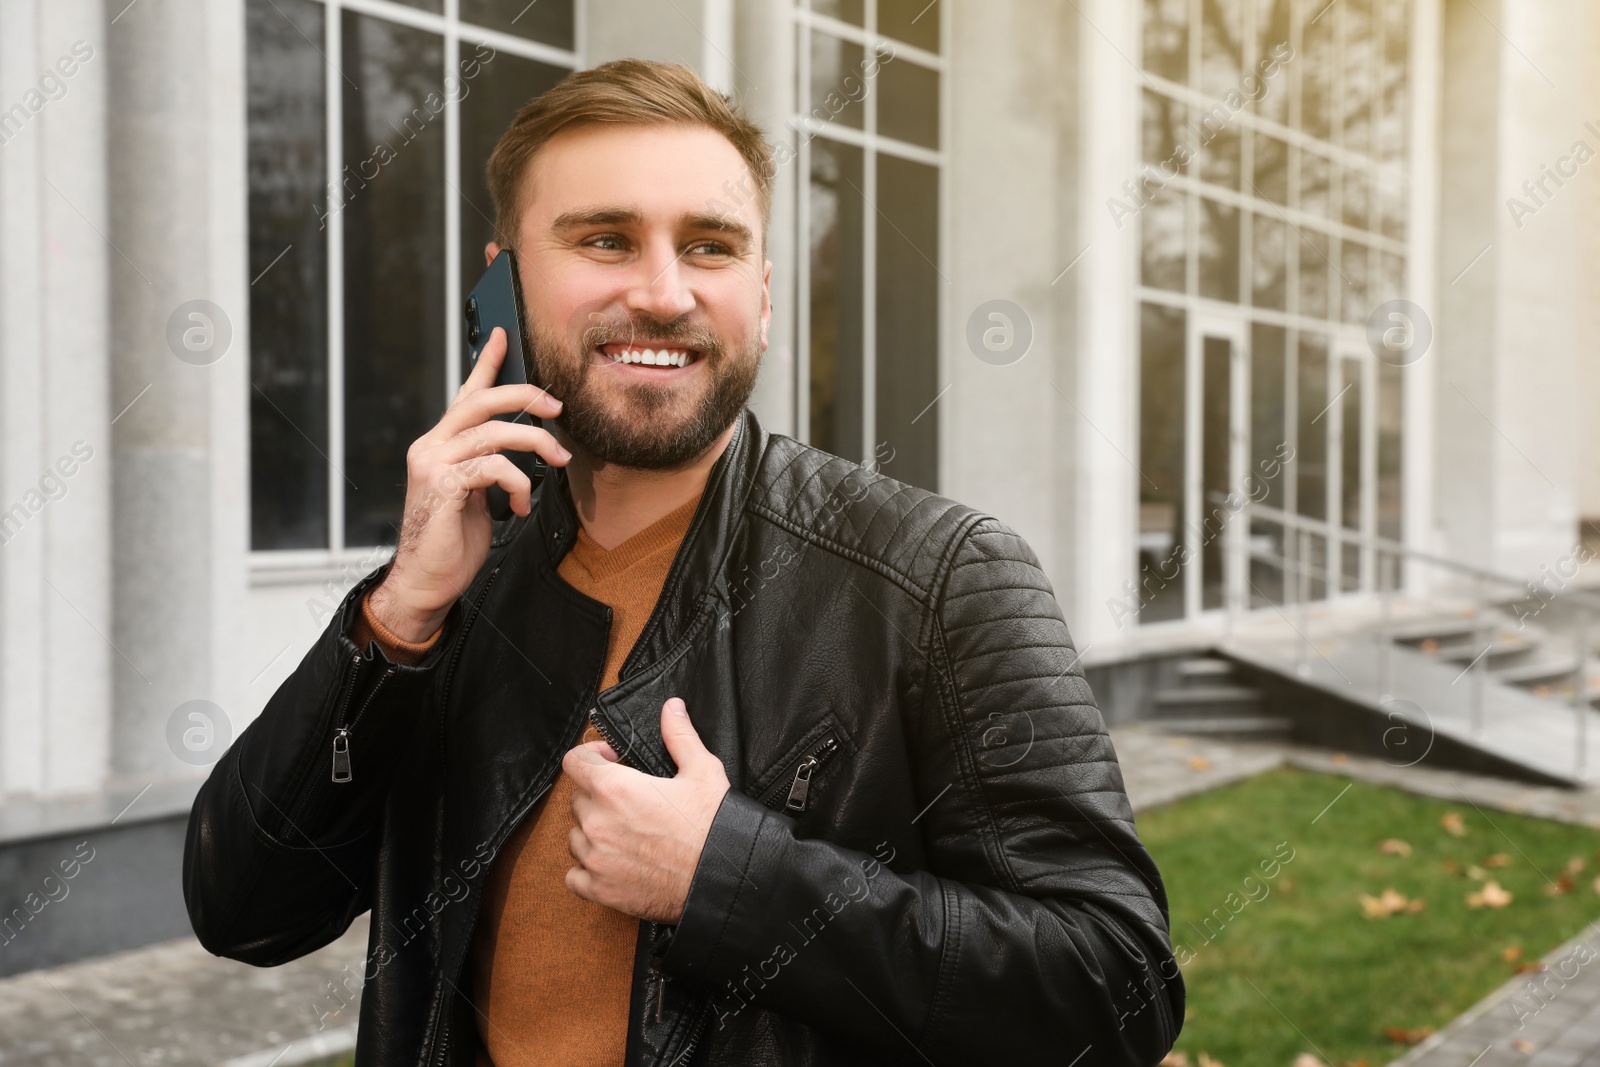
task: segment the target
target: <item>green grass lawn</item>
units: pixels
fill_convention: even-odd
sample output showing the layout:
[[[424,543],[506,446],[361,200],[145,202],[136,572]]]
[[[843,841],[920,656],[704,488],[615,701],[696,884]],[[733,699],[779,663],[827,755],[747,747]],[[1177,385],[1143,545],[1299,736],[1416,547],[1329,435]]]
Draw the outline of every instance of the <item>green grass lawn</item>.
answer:
[[[1202,1051],[1229,1067],[1288,1067],[1299,1053],[1311,1053],[1330,1063],[1386,1063],[1408,1047],[1386,1037],[1386,1029],[1440,1028],[1514,975],[1516,965],[1502,954],[1520,945],[1523,960],[1536,960],[1600,915],[1600,898],[1592,887],[1600,868],[1600,831],[1438,800],[1329,775],[1283,769],[1138,815],[1138,830],[1160,867],[1169,894],[1174,943],[1187,985],[1189,1013],[1177,1046],[1195,1063]],[[1387,888],[1425,903],[1419,912],[1364,917],[1361,894],[1378,897]],[[1466,897],[1491,878],[1514,896],[1504,907],[1469,908]],[[1410,844],[1410,856],[1379,851],[1386,838]],[[1460,817],[1461,836],[1448,832],[1440,820],[1453,811]],[[1572,889],[1557,896],[1544,891],[1551,881]],[[1583,860],[1582,869],[1562,880],[1574,858]]]

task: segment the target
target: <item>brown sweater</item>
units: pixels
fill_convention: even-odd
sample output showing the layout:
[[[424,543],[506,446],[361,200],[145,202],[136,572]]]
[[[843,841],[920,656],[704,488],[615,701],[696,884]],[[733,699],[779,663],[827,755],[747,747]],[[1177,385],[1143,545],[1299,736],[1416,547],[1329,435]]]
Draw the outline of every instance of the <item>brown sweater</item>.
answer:
[[[478,1067],[514,1067],[526,1063],[557,1063],[574,1067],[618,1067],[624,1057],[638,919],[580,898],[567,889],[563,878],[573,863],[567,840],[573,826],[571,780],[559,773],[551,789],[522,822],[498,854],[489,873],[470,956],[479,1038]],[[613,614],[601,689],[614,685],[623,662],[648,619],[699,500],[699,495],[611,550],[602,549],[580,526],[575,544],[557,569],[560,576],[577,590],[611,607]],[[350,635],[361,649],[373,637],[396,662],[418,662],[439,635],[417,645],[402,642],[378,623],[364,605]],[[592,724],[585,724],[583,742],[600,739]]]

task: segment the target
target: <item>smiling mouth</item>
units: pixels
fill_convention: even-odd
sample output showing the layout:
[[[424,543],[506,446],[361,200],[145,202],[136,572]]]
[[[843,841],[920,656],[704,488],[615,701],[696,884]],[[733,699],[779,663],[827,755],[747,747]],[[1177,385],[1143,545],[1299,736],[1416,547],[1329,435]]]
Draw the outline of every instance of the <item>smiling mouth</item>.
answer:
[[[613,363],[637,366],[659,367],[668,369],[686,367],[698,361],[701,355],[700,350],[667,344],[609,343],[598,346],[597,351],[608,360]]]

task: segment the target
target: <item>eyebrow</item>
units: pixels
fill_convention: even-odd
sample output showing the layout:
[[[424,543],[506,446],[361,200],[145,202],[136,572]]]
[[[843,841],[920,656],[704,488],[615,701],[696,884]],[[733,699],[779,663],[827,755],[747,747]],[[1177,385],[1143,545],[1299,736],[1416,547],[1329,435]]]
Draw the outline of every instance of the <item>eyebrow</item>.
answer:
[[[637,209],[620,207],[573,209],[558,215],[551,224],[552,233],[592,226],[615,225],[643,225],[643,216]],[[678,221],[686,229],[723,233],[747,246],[754,244],[754,234],[747,225],[732,215],[701,211],[685,213]]]

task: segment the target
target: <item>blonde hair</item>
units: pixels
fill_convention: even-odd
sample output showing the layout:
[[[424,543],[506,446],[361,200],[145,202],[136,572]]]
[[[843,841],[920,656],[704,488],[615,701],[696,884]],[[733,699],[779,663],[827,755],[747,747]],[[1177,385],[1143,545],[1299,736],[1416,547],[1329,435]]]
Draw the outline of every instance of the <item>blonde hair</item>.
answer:
[[[520,227],[521,193],[534,155],[561,130],[585,124],[645,125],[689,125],[709,128],[725,136],[743,158],[752,176],[762,224],[762,246],[770,218],[773,182],[777,170],[765,134],[731,98],[713,89],[686,66],[636,59],[622,59],[575,72],[521,108],[499,140],[485,167],[495,210],[495,231],[498,244],[513,246]]]

